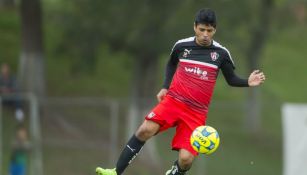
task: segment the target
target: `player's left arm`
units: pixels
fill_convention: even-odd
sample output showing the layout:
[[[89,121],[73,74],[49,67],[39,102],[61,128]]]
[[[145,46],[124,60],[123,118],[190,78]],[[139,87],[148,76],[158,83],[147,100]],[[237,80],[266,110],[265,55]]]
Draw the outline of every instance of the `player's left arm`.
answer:
[[[264,73],[258,70],[253,71],[250,75],[248,79],[245,79],[241,78],[235,74],[233,64],[230,62],[228,61],[224,63],[223,64],[221,68],[223,74],[227,82],[230,86],[241,87],[257,86],[265,82],[265,77]]]

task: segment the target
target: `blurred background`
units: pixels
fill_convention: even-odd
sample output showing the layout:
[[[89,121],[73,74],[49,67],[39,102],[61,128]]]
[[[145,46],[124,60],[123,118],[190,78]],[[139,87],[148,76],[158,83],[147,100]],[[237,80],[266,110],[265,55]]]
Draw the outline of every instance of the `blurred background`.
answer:
[[[307,51],[307,4],[306,0],[214,0],[143,0],[123,1],[89,0],[0,0],[0,58],[1,68],[0,149],[0,175],[22,175],[17,172],[25,172],[29,175],[77,175],[94,174],[95,166],[113,167],[123,146],[141,122],[148,111],[157,103],[156,94],[161,88],[167,60],[172,47],[177,40],[195,35],[193,29],[194,16],[199,9],[208,7],[216,10],[218,22],[215,39],[230,50],[236,65],[236,73],[246,78],[253,69],[260,69],[265,72],[267,80],[263,86],[256,88],[235,88],[228,86],[222,75],[219,76],[208,116],[207,124],[217,128],[221,137],[220,148],[213,154],[209,156],[202,155],[197,158],[190,173],[194,175],[222,175],[226,174],[247,175],[283,175],[283,133],[281,109],[284,103],[307,103],[306,59]],[[164,174],[177,158],[177,153],[172,151],[170,145],[174,130],[170,129],[147,143],[141,154],[127,170],[126,175],[147,175]]]

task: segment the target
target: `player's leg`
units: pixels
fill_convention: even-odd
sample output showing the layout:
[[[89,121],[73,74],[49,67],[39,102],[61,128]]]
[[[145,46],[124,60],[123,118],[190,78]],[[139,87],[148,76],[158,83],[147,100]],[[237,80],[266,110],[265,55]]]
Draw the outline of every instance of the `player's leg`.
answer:
[[[147,140],[149,139],[159,131],[160,125],[152,121],[147,120],[146,119],[140,127],[139,127],[137,131],[131,138],[128,142],[126,146],[123,150],[119,158],[116,166],[116,170],[118,174],[121,174],[132,161],[138,154]]]
[[[174,101],[169,98],[165,97],[145,118],[146,119],[143,123],[138,129],[136,133],[132,136],[123,150],[119,158],[115,169],[107,169],[107,170],[100,168],[96,169],[98,175],[119,175],[123,173],[126,168],[132,161],[137,155],[147,140],[157,133],[166,130],[174,125],[176,121],[176,115],[173,110],[177,108],[173,108],[174,104],[173,105]]]
[[[121,175],[127,167],[136,157],[140,151],[147,140],[149,139],[159,131],[160,126],[159,124],[149,120],[145,120],[142,125],[138,128],[137,132],[132,136],[122,151],[116,165],[116,169],[104,169],[97,167],[96,171],[98,175]]]
[[[171,169],[167,171],[166,175],[184,175],[191,167],[195,156],[199,155],[198,154],[192,147],[190,143],[190,137],[194,129],[198,124],[196,121],[197,121],[197,116],[192,115],[193,116],[193,120],[191,122],[186,120],[191,117],[191,113],[191,112],[187,113],[186,114],[184,110],[181,114],[181,120],[178,121],[176,129],[176,132],[172,142],[172,149],[180,151],[179,152],[178,160],[174,162],[174,164]],[[200,119],[200,122],[204,123],[202,119],[202,122]],[[181,108],[184,109],[184,106]]]
[[[180,149],[179,152],[179,158],[178,160],[179,168],[185,171],[189,170],[191,167],[195,156],[191,153],[185,149]]]
[[[188,151],[184,149],[180,149],[179,151],[179,155],[178,160],[175,161],[173,167],[172,165],[171,169],[166,172],[166,175],[185,175],[186,173],[191,167],[195,156],[191,153]]]

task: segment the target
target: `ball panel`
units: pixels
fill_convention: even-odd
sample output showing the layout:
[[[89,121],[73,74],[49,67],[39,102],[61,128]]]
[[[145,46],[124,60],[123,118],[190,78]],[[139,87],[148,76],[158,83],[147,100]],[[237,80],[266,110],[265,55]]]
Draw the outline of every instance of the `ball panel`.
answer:
[[[219,136],[217,132],[213,127],[207,126],[200,126],[196,128],[191,135],[190,140],[191,145],[195,151],[202,154],[206,154],[208,155],[212,153],[218,148],[220,141],[220,140]]]

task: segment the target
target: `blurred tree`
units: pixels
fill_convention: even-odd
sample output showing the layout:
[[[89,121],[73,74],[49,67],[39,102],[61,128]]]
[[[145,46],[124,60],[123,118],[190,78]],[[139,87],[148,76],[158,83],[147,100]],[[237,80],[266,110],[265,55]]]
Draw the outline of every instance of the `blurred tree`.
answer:
[[[162,1],[141,1],[143,2],[134,1],[130,2],[126,1],[119,3],[116,1],[107,2],[97,1],[86,1],[79,0],[72,2],[66,2],[70,9],[58,12],[58,23],[64,27],[65,31],[63,39],[57,50],[68,50],[74,59],[74,65],[71,73],[77,75],[83,72],[90,72],[94,70],[94,66],[97,61],[97,52],[102,42],[107,43],[113,52],[124,51],[135,57],[135,62],[133,70],[135,70],[131,91],[136,91],[138,96],[147,97],[153,95],[155,86],[156,76],[158,57],[162,52],[170,51],[173,43],[165,42],[165,36],[170,35],[163,32],[170,16],[175,12],[180,3],[176,1],[162,2],[165,8],[161,8]],[[117,58],[112,58],[115,62]]]
[[[256,19],[256,23],[249,24],[251,37],[250,43],[246,51],[246,56],[248,60],[248,70],[251,71],[259,69],[260,63],[259,65],[261,54],[264,48],[268,37],[270,33],[270,29],[271,23],[274,7],[274,0],[261,0],[259,6],[259,12]],[[256,133],[260,131],[261,123],[261,115],[260,117],[261,109],[260,105],[261,99],[260,101],[261,96],[259,88],[249,88],[248,92],[247,101],[247,111],[246,120],[247,124],[246,125],[252,133]]]
[[[15,5],[15,1],[13,0],[0,0],[0,8],[8,8],[9,6],[9,8],[14,6]]]
[[[193,21],[194,15],[199,8],[209,7],[215,9],[218,15],[218,32],[217,39],[223,41],[227,41],[231,43],[231,48],[237,48],[238,52],[247,57],[248,71],[259,67],[259,58],[267,37],[268,37],[273,0],[251,1],[253,0],[239,0],[234,3],[230,1],[185,1],[181,0],[159,1],[119,1],[102,1],[96,0],[90,1],[77,0],[61,2],[61,10],[55,13],[59,23],[65,30],[64,36],[59,48],[63,50],[68,50],[75,61],[72,71],[74,75],[83,71],[93,72],[97,57],[96,53],[102,43],[107,43],[110,47],[112,52],[123,51],[130,54],[134,58],[133,77],[131,81],[131,109],[137,109],[141,104],[140,100],[144,97],[154,97],[157,90],[157,65],[160,54],[169,51],[176,40],[193,35]],[[255,130],[260,127],[259,104],[259,92],[254,88],[248,95],[248,101],[249,111],[246,119],[248,128],[256,128],[252,130]],[[238,3],[242,8],[238,9]],[[112,58],[115,62],[117,58]],[[64,11],[63,7],[67,7]]]
[[[42,37],[43,39],[42,30],[42,16],[40,0],[21,0],[20,10],[22,34],[22,45],[20,59],[19,75],[22,88],[26,92],[31,92],[41,97],[45,94],[45,69],[43,51],[43,46]]]
[[[302,25],[306,24],[307,12],[307,2],[302,1],[300,2],[293,3],[292,11],[293,11],[296,21],[301,25]]]

